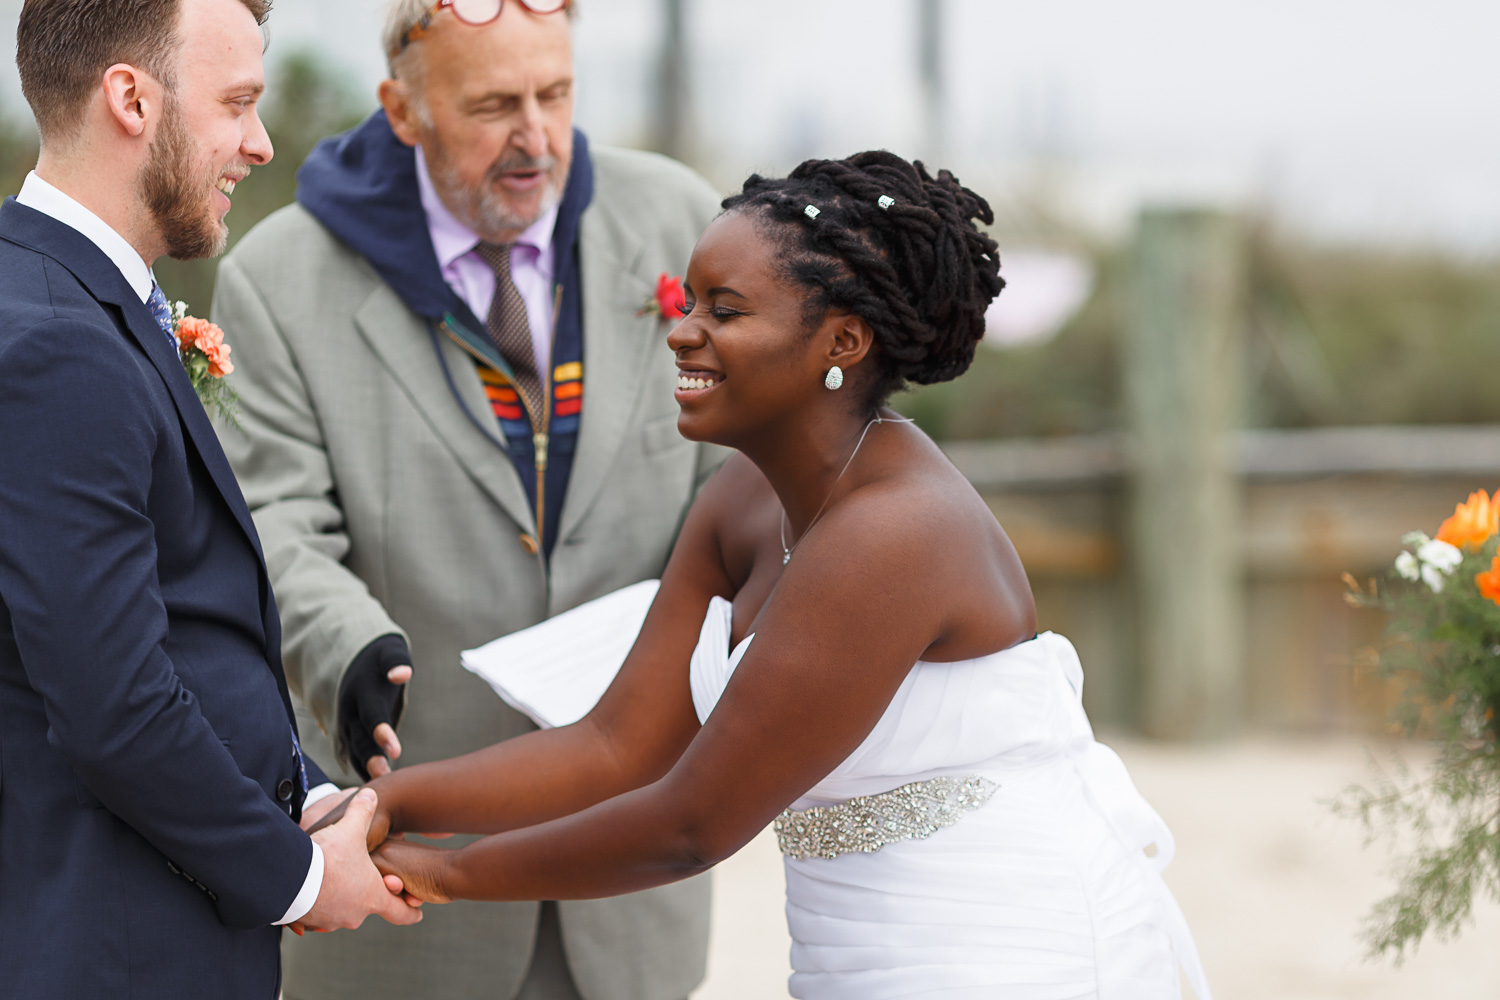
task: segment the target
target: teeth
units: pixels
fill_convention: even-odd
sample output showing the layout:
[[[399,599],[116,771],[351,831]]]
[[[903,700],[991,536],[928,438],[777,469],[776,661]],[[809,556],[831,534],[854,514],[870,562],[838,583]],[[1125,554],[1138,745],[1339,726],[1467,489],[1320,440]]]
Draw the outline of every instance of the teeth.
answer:
[[[695,390],[708,388],[716,384],[715,379],[704,379],[680,375],[678,381],[678,389],[683,390]]]
[[[216,184],[217,189],[227,195],[231,195],[236,187],[237,181],[227,177],[220,177]]]

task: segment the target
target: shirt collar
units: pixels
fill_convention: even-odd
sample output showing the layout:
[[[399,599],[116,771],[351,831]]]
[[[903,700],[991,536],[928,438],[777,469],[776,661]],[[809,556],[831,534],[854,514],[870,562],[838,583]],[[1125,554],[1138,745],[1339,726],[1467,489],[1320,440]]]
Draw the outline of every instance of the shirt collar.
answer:
[[[421,203],[427,218],[430,236],[440,265],[444,270],[457,260],[473,251],[482,238],[451,212],[436,191],[421,146],[414,148],[418,186]],[[554,206],[523,232],[516,240],[517,244],[530,247],[537,251],[537,266],[546,273],[551,271],[551,247],[558,214],[558,206]]]
[[[128,241],[95,214],[31,170],[16,198],[18,203],[46,215],[76,230],[96,245],[117,267],[143,303],[147,301],[155,284],[153,273],[142,257]]]

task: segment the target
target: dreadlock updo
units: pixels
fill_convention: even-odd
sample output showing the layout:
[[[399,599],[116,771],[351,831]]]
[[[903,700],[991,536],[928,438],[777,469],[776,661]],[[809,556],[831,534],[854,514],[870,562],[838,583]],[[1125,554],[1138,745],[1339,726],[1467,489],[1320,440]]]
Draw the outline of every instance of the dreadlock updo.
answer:
[[[783,180],[751,175],[740,194],[724,200],[723,209],[760,213],[767,235],[778,244],[784,279],[809,292],[804,315],[810,328],[833,308],[863,317],[876,337],[874,402],[878,404],[910,383],[931,384],[953,379],[968,369],[985,328],[984,312],[1003,287],[997,243],[974,226],[975,218],[989,225],[995,219],[988,203],[945,170],[932,177],[921,162],[911,163],[886,151],[869,151],[841,160],[807,160]]]

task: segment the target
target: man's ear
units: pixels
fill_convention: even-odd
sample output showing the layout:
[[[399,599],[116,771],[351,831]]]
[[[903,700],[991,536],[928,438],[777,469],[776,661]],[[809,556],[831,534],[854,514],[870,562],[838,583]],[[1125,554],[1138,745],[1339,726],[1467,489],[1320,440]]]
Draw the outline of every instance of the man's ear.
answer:
[[[418,117],[415,103],[405,82],[387,78],[378,85],[378,98],[385,111],[393,132],[402,143],[410,147],[418,146],[421,138],[418,128]]]
[[[110,115],[130,137],[142,136],[151,120],[161,119],[166,93],[160,83],[136,67],[122,63],[111,66],[105,71],[102,82],[102,92]]]

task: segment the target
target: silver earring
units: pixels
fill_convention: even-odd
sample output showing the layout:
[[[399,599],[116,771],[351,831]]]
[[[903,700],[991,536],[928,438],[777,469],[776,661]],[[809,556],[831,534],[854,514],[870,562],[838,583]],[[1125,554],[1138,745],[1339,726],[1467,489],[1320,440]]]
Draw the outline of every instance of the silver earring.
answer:
[[[836,391],[841,388],[844,383],[844,374],[842,370],[839,366],[833,366],[828,372],[825,378],[825,387],[831,391]]]

